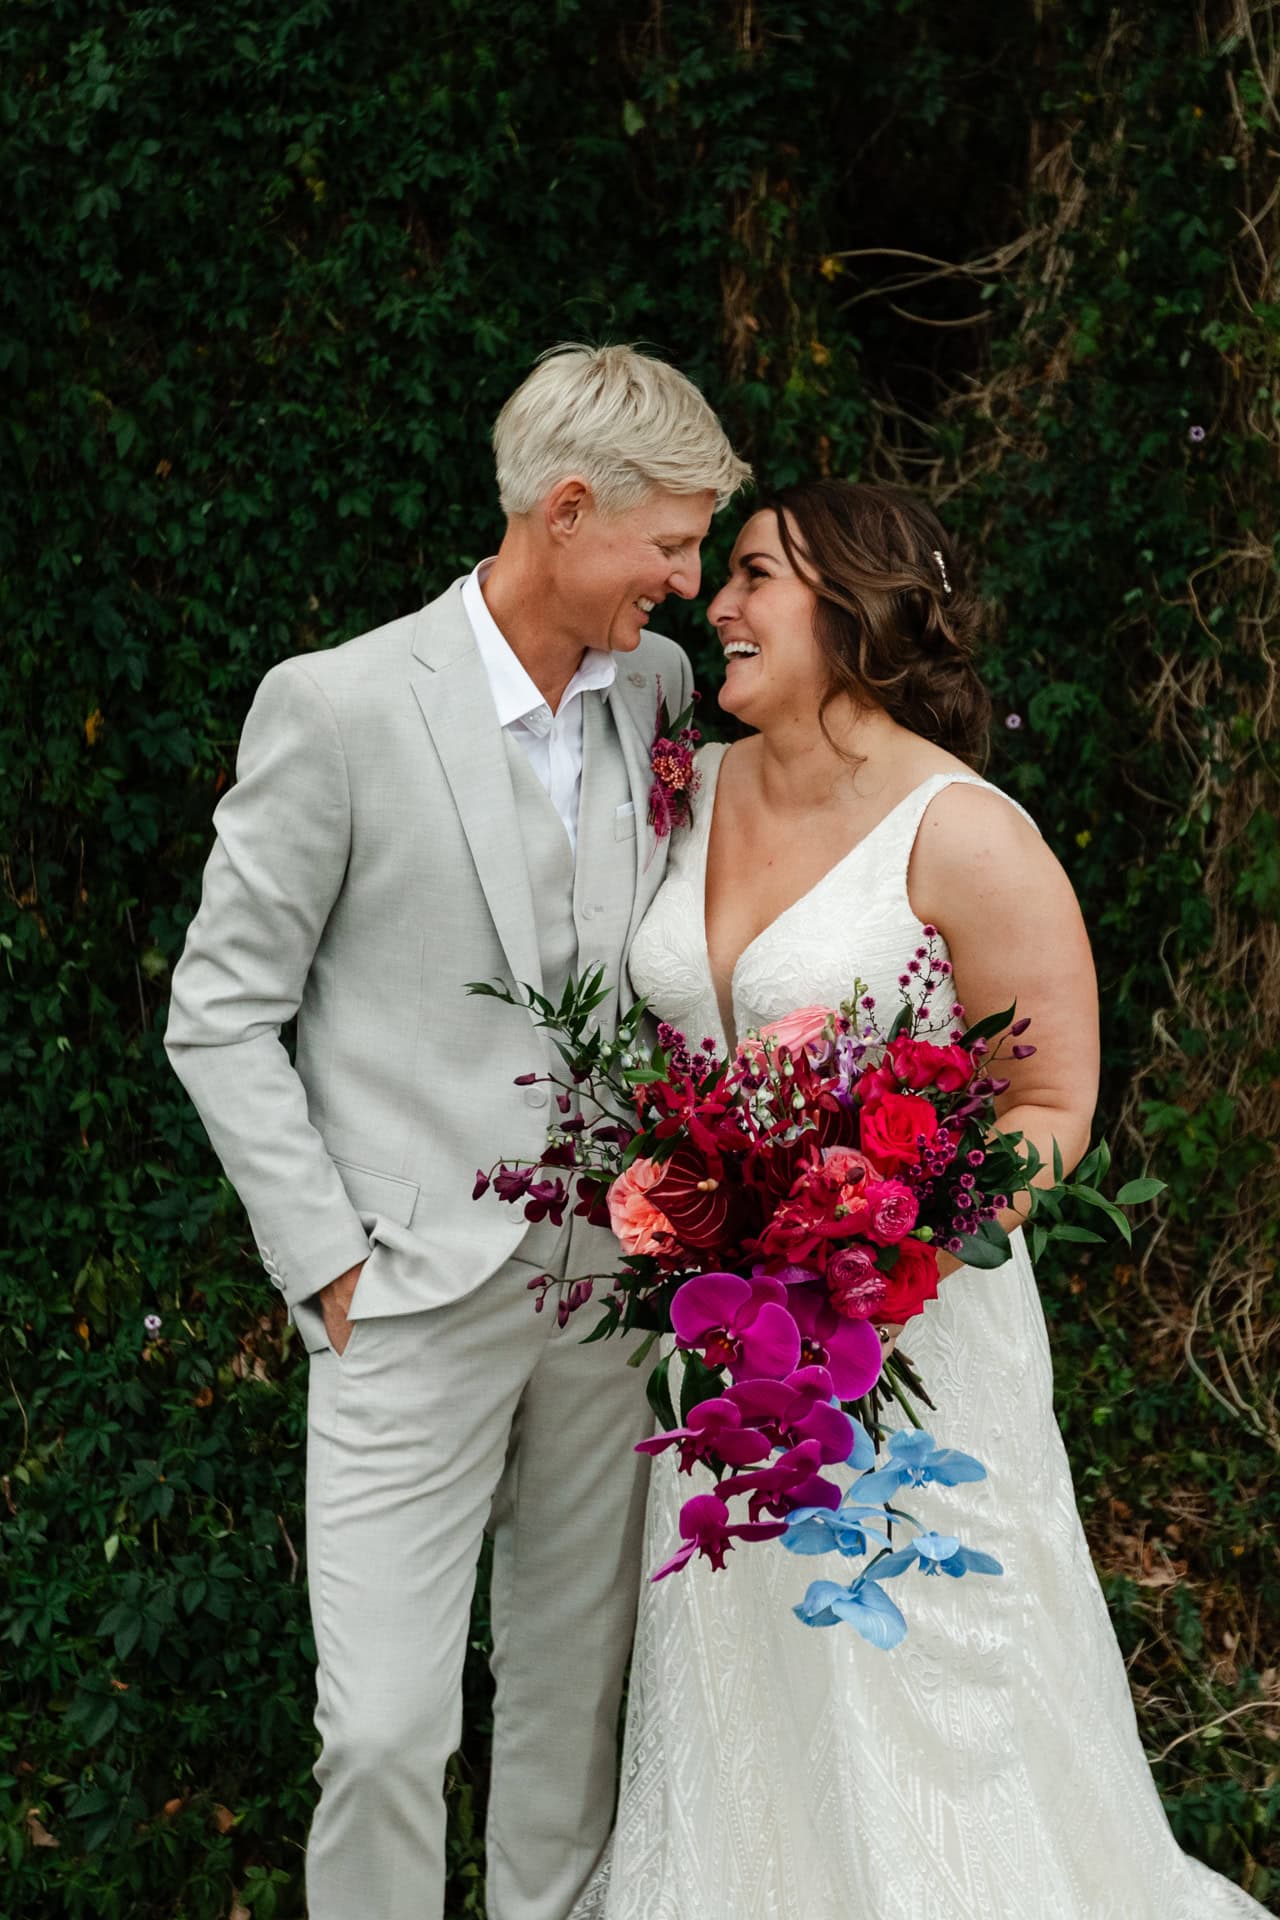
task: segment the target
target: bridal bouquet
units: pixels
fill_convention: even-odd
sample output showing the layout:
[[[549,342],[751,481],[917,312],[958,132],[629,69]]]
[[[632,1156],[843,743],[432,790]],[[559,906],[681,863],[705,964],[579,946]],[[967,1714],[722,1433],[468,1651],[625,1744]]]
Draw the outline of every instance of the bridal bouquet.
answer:
[[[948,1536],[914,1529],[909,1545],[894,1549],[893,1524],[918,1525],[897,1502],[902,1489],[985,1479],[979,1460],[933,1443],[915,1409],[931,1403],[909,1360],[881,1335],[910,1321],[938,1291],[940,1250],[979,1268],[1000,1265],[1011,1253],[999,1213],[1030,1189],[1032,1244],[1102,1237],[1062,1219],[1063,1202],[1075,1199],[1103,1213],[1129,1238],[1123,1207],[1152,1197],[1160,1182],[1134,1181],[1111,1202],[1096,1189],[1110,1162],[1104,1143],[1066,1184],[1055,1148],[1054,1187],[1030,1187],[1042,1164],[1031,1141],[995,1130],[995,1101],[1010,1083],[997,1071],[1007,1043],[1016,1059],[1033,1052],[1012,1009],[964,1027],[961,1006],[935,1016],[928,1001],[950,969],[931,927],[901,976],[903,1004],[886,1031],[860,982],[838,1008],[806,1007],[748,1037],[730,1058],[660,1023],[652,1051],[642,1044],[643,1003],[627,1012],[609,1041],[590,1022],[605,992],[599,969],[570,985],[558,1007],[526,987],[524,1000],[487,984],[469,990],[528,1007],[554,1040],[566,1072],[549,1078],[559,1109],[540,1160],[480,1171],[474,1188],[560,1224],[567,1209],[614,1230],[624,1256],[598,1301],[603,1313],[588,1340],[638,1328],[649,1333],[632,1363],[642,1365],[665,1335],[647,1387],[662,1432],[639,1446],[650,1454],[674,1448],[680,1472],[708,1471],[714,1485],[684,1502],[679,1550],[650,1577],[664,1579],[701,1554],[718,1570],[732,1545],[776,1538],[798,1555],[832,1552],[868,1563],[849,1584],[816,1580],[794,1612],[811,1627],[846,1621],[873,1644],[889,1648],[905,1635],[905,1618],[882,1584],[914,1567],[928,1574],[1001,1573],[997,1560]],[[892,1399],[912,1425],[889,1436],[887,1462],[875,1467],[883,1409]],[[597,1295],[588,1279],[563,1289],[556,1309],[563,1320]],[[534,1281],[539,1309],[556,1282]]]

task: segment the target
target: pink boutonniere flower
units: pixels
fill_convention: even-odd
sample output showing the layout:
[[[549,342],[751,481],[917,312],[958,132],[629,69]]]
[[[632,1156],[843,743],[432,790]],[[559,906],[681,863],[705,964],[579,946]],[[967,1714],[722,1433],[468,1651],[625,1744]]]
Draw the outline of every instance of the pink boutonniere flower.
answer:
[[[649,799],[649,823],[658,839],[668,837],[673,829],[689,823],[691,799],[698,789],[701,777],[693,761],[701,736],[692,719],[693,701],[673,720],[669,720],[659,680],[656,731],[650,751],[650,763],[653,775]]]

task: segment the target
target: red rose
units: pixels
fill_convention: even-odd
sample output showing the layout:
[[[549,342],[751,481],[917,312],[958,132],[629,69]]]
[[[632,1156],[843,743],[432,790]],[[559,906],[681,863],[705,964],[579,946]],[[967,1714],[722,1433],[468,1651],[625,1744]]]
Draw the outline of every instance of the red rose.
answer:
[[[898,1080],[890,1065],[883,1063],[876,1066],[865,1068],[858,1079],[854,1090],[857,1099],[865,1112],[871,1112],[886,1095],[897,1090]]]
[[[920,1089],[935,1084],[942,1092],[955,1092],[966,1086],[974,1069],[972,1057],[966,1049],[956,1044],[943,1048],[925,1041],[917,1040],[902,1036],[889,1049],[892,1064],[901,1083],[911,1089]]]
[[[892,1172],[918,1164],[921,1155],[917,1140],[922,1134],[926,1145],[932,1142],[938,1130],[938,1119],[934,1107],[923,1097],[913,1094],[885,1093],[875,1106],[863,1115],[861,1130],[861,1148],[883,1171]]]
[[[891,1325],[900,1325],[921,1312],[924,1304],[938,1294],[938,1262],[934,1247],[909,1237],[898,1244],[898,1256],[886,1280],[886,1291],[874,1308],[875,1319]]]

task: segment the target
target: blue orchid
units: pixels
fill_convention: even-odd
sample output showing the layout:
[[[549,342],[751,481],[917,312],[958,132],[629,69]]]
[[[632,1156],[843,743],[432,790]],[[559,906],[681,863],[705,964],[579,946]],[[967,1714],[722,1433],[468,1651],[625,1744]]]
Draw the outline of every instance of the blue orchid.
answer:
[[[969,1572],[993,1575],[1003,1574],[1002,1564],[991,1555],[961,1545],[958,1539],[933,1532],[927,1532],[914,1537],[909,1547],[900,1549],[874,1562],[874,1576],[877,1580],[894,1577],[917,1565],[927,1575],[945,1574],[956,1579]]]
[[[815,1627],[829,1626],[847,1622],[869,1643],[886,1650],[898,1644],[905,1636],[907,1629],[905,1618],[897,1606],[867,1573],[847,1587],[831,1581],[812,1582],[803,1599],[792,1611],[803,1624]]]
[[[850,1503],[848,1498],[836,1511],[821,1507],[805,1507],[794,1509],[787,1517],[787,1531],[780,1543],[793,1553],[809,1555],[836,1551],[849,1558],[866,1553],[872,1540],[878,1546],[889,1546],[883,1508]]]
[[[986,1479],[986,1468],[976,1458],[954,1449],[937,1447],[932,1435],[924,1431],[902,1430],[891,1435],[888,1448],[890,1459],[884,1466],[864,1476],[857,1484],[856,1491],[860,1500],[888,1501],[903,1486],[921,1487],[932,1482],[946,1486]]]
[[[876,1450],[875,1445],[865,1428],[855,1417],[849,1416],[854,1432],[854,1442],[846,1463],[853,1469],[860,1470],[874,1466]]]

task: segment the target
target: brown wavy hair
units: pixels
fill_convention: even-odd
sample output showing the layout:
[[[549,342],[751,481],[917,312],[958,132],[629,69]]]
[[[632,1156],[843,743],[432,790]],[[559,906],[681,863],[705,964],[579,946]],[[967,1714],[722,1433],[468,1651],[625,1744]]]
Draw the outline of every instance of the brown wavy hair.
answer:
[[[977,767],[986,764],[992,703],[973,662],[984,624],[982,603],[967,585],[962,561],[931,508],[906,490],[886,485],[819,479],[784,488],[763,503],[775,516],[787,560],[818,596],[813,630],[827,662],[829,679],[819,716],[826,734],[826,710],[841,694],[864,706],[869,698],[903,726]]]

